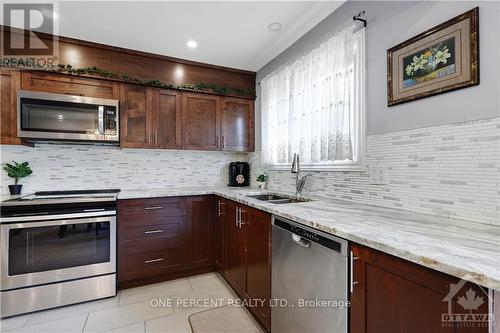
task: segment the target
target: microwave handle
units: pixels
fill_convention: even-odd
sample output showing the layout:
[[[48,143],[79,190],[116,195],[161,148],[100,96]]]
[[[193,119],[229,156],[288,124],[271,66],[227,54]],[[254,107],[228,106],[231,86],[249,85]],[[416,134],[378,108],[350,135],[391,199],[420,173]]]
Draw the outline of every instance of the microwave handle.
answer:
[[[98,108],[98,127],[99,133],[104,135],[105,134],[104,125],[104,107],[103,105],[99,105]]]

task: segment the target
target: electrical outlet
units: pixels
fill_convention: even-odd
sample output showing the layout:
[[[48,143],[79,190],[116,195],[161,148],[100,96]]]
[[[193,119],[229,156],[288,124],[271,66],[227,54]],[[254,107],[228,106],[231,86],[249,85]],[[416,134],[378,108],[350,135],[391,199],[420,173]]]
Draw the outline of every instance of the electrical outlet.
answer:
[[[387,166],[385,165],[376,165],[374,166],[370,166],[369,169],[369,174],[370,184],[379,185],[387,185],[388,183],[387,170]]]

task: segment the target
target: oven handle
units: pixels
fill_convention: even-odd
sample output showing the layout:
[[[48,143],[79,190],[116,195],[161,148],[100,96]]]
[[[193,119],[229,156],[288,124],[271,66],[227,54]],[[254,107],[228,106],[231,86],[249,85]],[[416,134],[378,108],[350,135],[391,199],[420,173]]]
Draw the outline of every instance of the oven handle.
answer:
[[[46,215],[26,216],[4,217],[0,218],[0,224],[9,223],[29,222],[34,221],[57,220],[61,220],[81,218],[88,218],[106,216],[116,216],[116,210],[110,210],[108,211],[99,211],[80,213],[66,214]]]
[[[104,216],[102,217],[91,217],[71,219],[61,219],[46,221],[35,222],[21,223],[15,223],[5,224],[1,225],[1,229],[4,230],[16,229],[37,227],[52,226],[56,226],[78,224],[90,223],[101,222],[110,222],[114,223],[116,220],[116,216]]]

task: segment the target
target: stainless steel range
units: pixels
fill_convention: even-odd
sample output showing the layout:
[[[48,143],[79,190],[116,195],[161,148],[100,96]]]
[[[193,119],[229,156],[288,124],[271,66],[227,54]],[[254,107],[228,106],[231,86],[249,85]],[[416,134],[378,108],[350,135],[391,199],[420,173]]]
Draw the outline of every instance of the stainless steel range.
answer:
[[[116,296],[116,197],[119,190],[93,190],[91,191],[47,191],[8,200],[1,203],[0,232],[1,241],[0,274],[1,318],[29,312],[112,296]]]

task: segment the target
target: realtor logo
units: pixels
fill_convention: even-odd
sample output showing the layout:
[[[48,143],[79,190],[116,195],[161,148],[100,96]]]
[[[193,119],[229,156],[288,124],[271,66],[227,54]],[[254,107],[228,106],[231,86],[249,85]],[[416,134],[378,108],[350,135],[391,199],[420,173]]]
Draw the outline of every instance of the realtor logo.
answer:
[[[442,313],[442,327],[486,327],[493,322],[493,317],[490,311],[491,302],[489,292],[478,285],[472,277],[466,279],[462,279],[457,283],[450,284],[450,291],[442,301],[447,302],[447,313]]]
[[[8,68],[17,69],[21,68],[38,69],[49,67],[55,65],[58,52],[58,42],[56,30],[57,25],[55,19],[55,4],[51,3],[3,3],[3,19],[1,59],[1,65]]]

